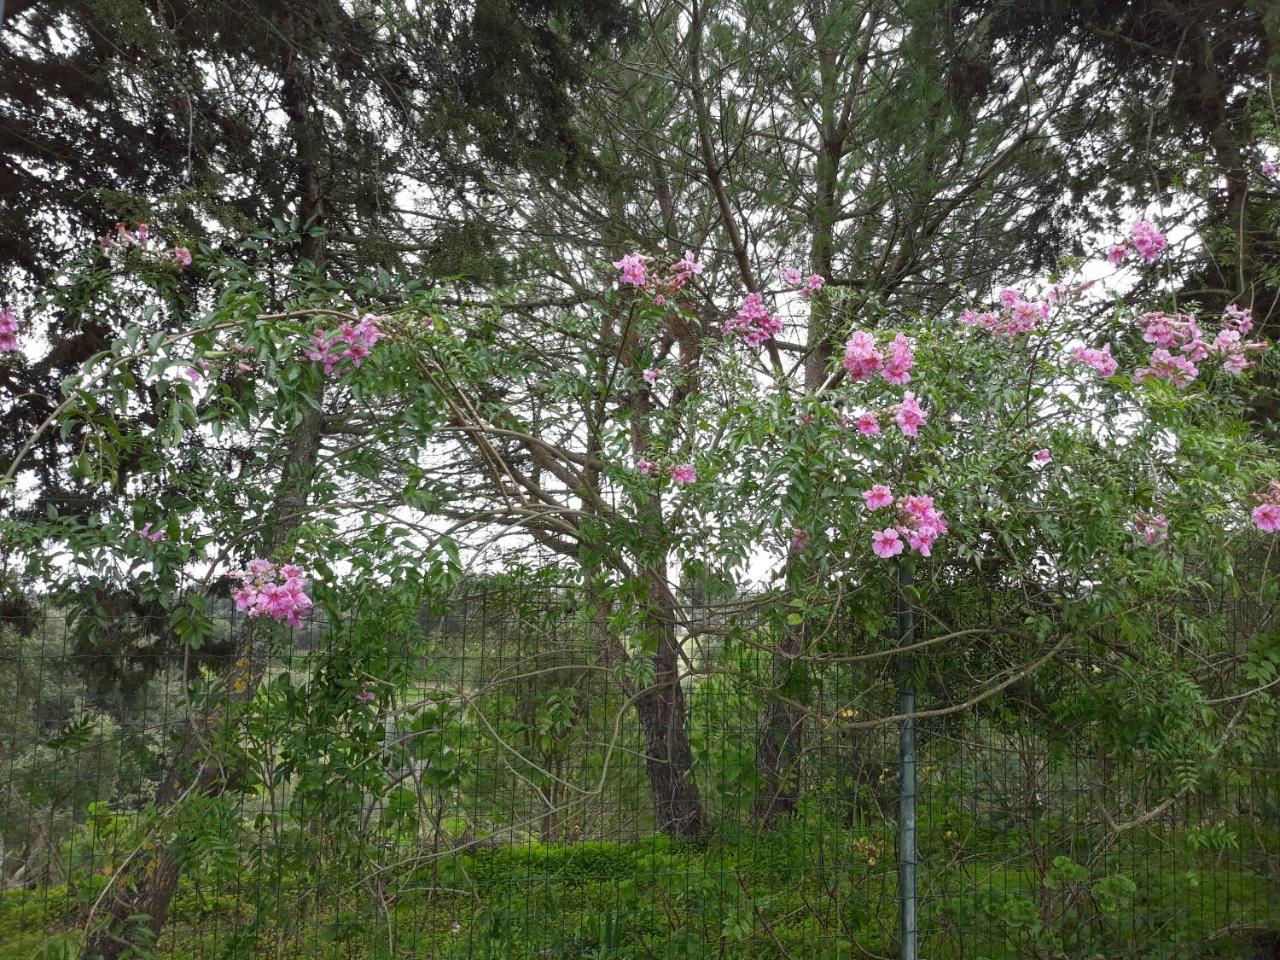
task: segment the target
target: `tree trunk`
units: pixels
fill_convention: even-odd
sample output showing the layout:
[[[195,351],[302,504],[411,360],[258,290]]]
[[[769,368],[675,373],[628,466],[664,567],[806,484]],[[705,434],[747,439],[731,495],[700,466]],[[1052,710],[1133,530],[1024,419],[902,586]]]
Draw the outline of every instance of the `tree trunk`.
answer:
[[[655,821],[660,830],[672,837],[689,838],[700,836],[706,827],[700,793],[692,773],[693,761],[687,733],[685,705],[679,670],[680,652],[672,618],[668,603],[659,601],[655,603],[658,615],[650,619],[650,626],[658,632],[658,646],[653,658],[655,672],[653,684],[641,689],[626,675],[621,680],[622,691],[632,700],[641,725],[645,743],[645,769],[650,783]],[[625,668],[630,658],[609,628],[605,616],[599,615],[595,623],[596,640],[602,659],[612,668]]]
[[[806,661],[801,658],[806,644],[803,625],[787,625],[773,651],[771,685],[760,713],[757,728],[757,773],[762,781],[753,804],[753,816],[762,827],[771,828],[782,818],[794,812],[799,797],[798,768],[805,726],[805,711],[791,702],[802,694],[807,682]]]

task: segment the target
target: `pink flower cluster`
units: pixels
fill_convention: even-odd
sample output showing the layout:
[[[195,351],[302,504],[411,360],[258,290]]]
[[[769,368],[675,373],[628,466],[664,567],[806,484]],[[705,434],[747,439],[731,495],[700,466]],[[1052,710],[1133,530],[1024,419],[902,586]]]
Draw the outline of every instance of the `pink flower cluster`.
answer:
[[[1109,249],[1107,259],[1114,265],[1118,265],[1125,260],[1131,251],[1136,251],[1147,264],[1159,258],[1167,246],[1167,237],[1147,220],[1140,219],[1133,223],[1129,236]]]
[[[139,223],[136,229],[131,230],[122,221],[115,224],[115,235],[105,234],[100,239],[101,246],[109,253],[125,252],[133,247],[158,259],[172,261],[184,266],[191,264],[192,258],[189,249],[185,247],[174,247],[166,250],[151,236],[148,223]]]
[[[353,367],[360,367],[364,358],[368,357],[374,345],[383,337],[378,325],[382,318],[372,314],[366,314],[356,323],[343,322],[336,332],[330,333],[316,328],[311,338],[312,347],[304,351],[308,359],[323,364],[325,374],[330,376],[343,359],[350,360]]]
[[[1076,361],[1093,369],[1102,377],[1109,377],[1117,373],[1118,363],[1111,354],[1110,343],[1099,349],[1095,348],[1079,347],[1072,352]]]
[[[233,571],[230,576],[242,584],[234,596],[237,611],[245,612],[252,618],[267,616],[295,628],[301,626],[303,617],[313,608],[313,602],[305,592],[309,584],[301,567],[289,564],[277,567],[268,560],[256,559],[250,562],[246,571]]]
[[[810,297],[821,289],[825,283],[825,278],[818,274],[811,274],[806,278],[800,269],[793,267],[779,268],[778,275],[784,284],[792,288],[801,288],[801,296]]]
[[[16,352],[20,349],[17,337],[18,329],[18,322],[17,315],[6,306],[0,306],[0,353],[11,352]]]
[[[927,424],[927,415],[913,392],[906,391],[901,402],[891,407],[888,413],[892,417],[903,434],[910,437],[917,437],[919,428]],[[855,415],[853,422],[855,429],[863,435],[877,435],[881,433],[881,423],[882,415],[872,411],[864,411]]]
[[[668,274],[664,277],[650,277],[647,272],[653,258],[631,252],[625,255],[619,260],[612,263],[620,272],[619,283],[625,286],[629,285],[638,288],[649,287],[659,292],[655,299],[661,306],[666,302],[664,294],[671,294],[680,291],[691,277],[703,273],[704,265],[697,262],[695,254],[691,251],[686,251],[681,259],[670,265]]]
[[[1276,163],[1269,161],[1265,161],[1261,163],[1260,169],[1263,175],[1269,178],[1275,178],[1280,170]]]
[[[1164,515],[1159,513],[1150,514],[1146,513],[1140,513],[1134,517],[1134,531],[1149,545],[1155,545],[1167,539],[1168,531],[1168,522]]]
[[[1152,353],[1149,366],[1136,369],[1134,375],[1134,382],[1144,382],[1154,379],[1165,379],[1176,387],[1183,388],[1189,385],[1198,375],[1199,371],[1194,362],[1187,357],[1173,354],[1165,348],[1157,348]]]
[[[1188,386],[1200,373],[1196,363],[1211,357],[1221,358],[1224,370],[1236,376],[1254,365],[1248,358],[1249,353],[1268,349],[1268,344],[1262,341],[1247,341],[1242,338],[1253,326],[1250,309],[1230,305],[1225,310],[1219,331],[1212,341],[1204,340],[1196,317],[1188,314],[1171,315],[1155,312],[1144,314],[1138,321],[1144,341],[1155,345],[1149,366],[1135,370],[1135,381],[1142,382],[1153,379],[1165,379],[1180,389]]]
[[[675,485],[680,486],[694,483],[697,479],[696,471],[693,465],[689,463],[684,463],[672,467],[670,472],[671,480]]]
[[[690,463],[683,463],[670,467],[669,474],[671,481],[677,486],[683,486],[697,482],[697,475],[695,467]],[[658,468],[658,464],[643,457],[636,462],[636,468],[642,476],[651,476]]]
[[[1009,337],[1035,330],[1042,319],[1047,318],[1051,303],[1030,301],[1017,291],[1005,287],[1000,293],[1001,309],[978,313],[972,310],[966,310],[959,319],[962,324],[977,327],[998,335]],[[1051,292],[1051,297],[1056,300],[1062,297],[1062,291],[1056,287]]]
[[[159,542],[165,538],[165,532],[161,529],[152,530],[153,524],[148,522],[136,530],[142,538],[152,542]]]
[[[638,254],[626,254],[618,261],[613,261],[613,266],[620,271],[620,283],[624,285],[631,285],[639,288],[645,286],[647,278],[645,258]]]
[[[926,558],[931,555],[933,543],[949,529],[942,512],[937,509],[931,496],[921,494],[898,497],[896,501],[897,523],[873,533],[872,548],[874,555],[885,559],[901,554],[905,544]],[[895,501],[890,488],[883,484],[876,484],[862,494],[867,510],[875,511],[895,505]]]
[[[780,332],[782,328],[781,320],[771,312],[760,293],[749,293],[736,315],[725,322],[721,331],[723,335],[741,334],[748,347],[756,348]]]
[[[846,343],[843,366],[855,382],[869,380],[877,371],[886,382],[899,385],[910,381],[910,371],[914,362],[914,354],[908,341],[902,332],[897,333],[888,346],[888,360],[877,346],[873,334],[865,331],[856,331]]]
[[[1259,531],[1267,533],[1280,533],[1280,482],[1272,481],[1267,490],[1254,496],[1258,504],[1252,511],[1252,519]]]

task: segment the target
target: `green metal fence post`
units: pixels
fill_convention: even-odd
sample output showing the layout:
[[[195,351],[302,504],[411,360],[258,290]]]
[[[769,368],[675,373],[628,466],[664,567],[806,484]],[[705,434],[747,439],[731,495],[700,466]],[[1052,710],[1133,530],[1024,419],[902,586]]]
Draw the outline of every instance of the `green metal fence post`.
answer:
[[[898,825],[900,932],[900,960],[917,960],[916,811],[917,792],[916,773],[916,741],[915,720],[909,716],[915,712],[916,704],[909,657],[900,657],[899,712],[906,718],[901,721],[899,759],[899,821]],[[900,560],[897,569],[899,593],[898,620],[900,646],[909,646],[914,643],[915,627],[913,610],[906,593],[913,584],[913,572],[909,560]]]

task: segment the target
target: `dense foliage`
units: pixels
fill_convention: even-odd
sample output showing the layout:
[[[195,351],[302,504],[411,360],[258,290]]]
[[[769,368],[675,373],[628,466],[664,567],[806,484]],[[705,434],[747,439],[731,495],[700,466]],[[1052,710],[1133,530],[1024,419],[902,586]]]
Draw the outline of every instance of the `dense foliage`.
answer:
[[[1280,470],[1275,444],[1276,113],[1264,82],[1274,56],[1274,23],[1245,2],[1220,25],[1197,27],[1198,6],[1026,10],[999,3],[447,4],[156,5],[132,1],[61,9],[23,3],[0,37],[13,75],[4,163],[73,134],[89,147],[23,167],[5,198],[10,222],[45,224],[42,243],[6,245],[0,320],[0,590],[9,785],[0,817],[3,922],[16,946],[98,957],[255,950],[288,939],[307,955],[824,956],[886,955],[896,944],[895,792],[911,785],[886,734],[910,720],[921,732],[922,956],[1173,956],[1190,945],[1243,956],[1275,921],[1277,588]],[[1231,65],[1220,72],[1180,60],[1183,41]],[[237,928],[210,934],[201,919],[221,911]],[[1146,89],[1172,59],[1167,99]],[[1177,909],[1186,885],[1205,889],[1194,910]],[[119,153],[130,132],[155,151]]]

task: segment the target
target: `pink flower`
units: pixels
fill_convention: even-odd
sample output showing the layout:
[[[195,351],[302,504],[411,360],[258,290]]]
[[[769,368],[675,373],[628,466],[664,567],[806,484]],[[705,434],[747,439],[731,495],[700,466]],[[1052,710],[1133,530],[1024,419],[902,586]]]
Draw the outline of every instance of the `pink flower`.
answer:
[[[1264,176],[1271,177],[1276,177],[1279,168],[1275,162],[1265,161],[1261,165],[1261,171]]]
[[[188,248],[182,247],[175,247],[170,254],[171,258],[183,266],[190,265],[192,261],[192,257]]]
[[[152,523],[148,522],[141,527],[137,531],[141,537],[152,542],[159,542],[165,538],[165,532],[162,530],[152,530]]]
[[[784,267],[778,269],[778,274],[783,283],[794,288],[800,286],[803,281],[803,273],[799,268],[793,267]]]
[[[1073,352],[1074,358],[1080,363],[1088,366],[1095,370],[1100,376],[1109,377],[1115,374],[1118,368],[1118,364],[1110,354],[1110,343],[1099,349],[1082,347],[1076,348]]]
[[[760,293],[749,293],[736,315],[725,323],[722,328],[722,334],[727,335],[734,333],[742,334],[744,341],[749,347],[756,348],[782,330],[781,321],[769,311]]]
[[[1168,523],[1163,514],[1138,514],[1134,520],[1134,529],[1148,545],[1154,545],[1167,539]]]
[[[879,419],[876,414],[870,412],[866,412],[861,414],[856,418],[855,425],[858,432],[867,435],[875,435],[880,433],[881,429]]]
[[[270,560],[256,559],[250,563],[246,571],[232,571],[230,577],[243,585],[235,594],[236,610],[246,612],[250,618],[266,616],[296,628],[302,625],[302,616],[312,610],[314,603],[305,592],[307,584],[302,568],[295,565],[283,565],[278,572]]]
[[[1116,266],[1126,258],[1130,250],[1136,251],[1148,264],[1159,258],[1167,245],[1167,238],[1148,220],[1140,219],[1135,221],[1131,227],[1129,236],[1109,249],[1107,259]]]
[[[1263,503],[1253,509],[1252,518],[1258,530],[1267,533],[1280,533],[1280,503]]]
[[[1230,303],[1225,309],[1222,323],[1224,327],[1228,327],[1237,331],[1242,334],[1247,334],[1252,328],[1253,324],[1251,308],[1242,308]]]
[[[926,417],[913,392],[907,391],[897,408],[895,419],[904,436],[917,437],[919,427],[926,424]]]
[[[1164,234],[1160,232],[1148,221],[1139,218],[1131,227],[1130,242],[1145,262],[1150,263],[1157,259],[1167,246],[1167,240]]]
[[[645,382],[651,385],[654,384],[660,375],[661,371],[656,368],[648,368],[643,371],[643,378]]]
[[[1252,351],[1267,350],[1268,344],[1263,341],[1244,341],[1239,328],[1226,327],[1220,330],[1212,343],[1208,344],[1205,353],[1212,352],[1223,357],[1223,369],[1234,375],[1239,375],[1255,364],[1247,359],[1247,354]]]
[[[374,314],[366,314],[356,323],[345,322],[340,324],[336,332],[331,335],[320,329],[315,330],[311,338],[311,348],[304,350],[304,355],[312,361],[322,363],[326,375],[332,374],[342,360],[347,359],[351,361],[351,368],[358,368],[371,353],[373,348],[384,336],[379,327],[384,318]]]
[[[691,251],[686,250],[681,260],[672,265],[672,269],[673,273],[686,277],[690,275],[697,275],[703,273],[704,265],[696,261],[696,255]]]
[[[914,355],[911,347],[905,336],[900,331],[895,337],[890,346],[890,357],[881,374],[884,380],[895,385],[901,385],[911,380],[910,371],[913,365]]]
[[[1199,329],[1194,317],[1189,315],[1170,315],[1158,312],[1149,312],[1141,316],[1138,322],[1143,331],[1143,340],[1158,347],[1170,348],[1191,342],[1199,338]]]
[[[868,509],[874,510],[891,505],[894,499],[890,488],[883,484],[876,484],[861,494]]]
[[[805,287],[802,293],[806,297],[811,296],[820,290],[825,285],[825,278],[817,274],[811,274],[805,282]]]
[[[613,262],[613,266],[621,271],[620,282],[624,285],[631,285],[639,288],[644,286],[646,282],[646,270],[644,258],[637,254],[626,254],[618,261]]]
[[[376,698],[376,694],[365,686],[356,695],[356,699],[363,703],[373,702]]]
[[[1046,464],[1052,461],[1052,455],[1050,450],[1046,448],[1041,448],[1033,453],[1032,457],[1034,462],[1041,464]]]
[[[856,331],[846,343],[843,365],[853,380],[858,381],[866,380],[883,366],[883,356],[876,347],[873,335],[865,331]]]
[[[667,304],[667,300],[665,296],[661,294],[659,294],[654,297],[654,303],[659,306],[664,306]]]
[[[677,485],[686,485],[696,482],[697,478],[696,471],[692,464],[686,463],[673,467],[670,474],[672,481]]]
[[[1009,337],[1035,330],[1042,319],[1048,316],[1050,307],[1049,302],[1028,301],[1017,291],[1005,287],[1000,292],[1001,309],[983,312],[968,309],[961,315],[960,322],[965,325],[978,327],[996,334]],[[1060,295],[1056,287],[1050,290],[1050,299],[1055,299]]]
[[[637,463],[637,468],[642,475],[646,476],[650,475],[656,464],[642,457]]]
[[[792,528],[789,540],[789,546],[793,552],[798,552],[803,551],[807,544],[808,540],[808,532],[800,528]]]
[[[872,548],[875,555],[881,558],[890,558],[903,552],[903,543],[897,530],[890,527],[873,533],[873,539]]]
[[[0,306],[0,353],[19,351],[19,344],[17,339],[18,321],[16,314],[6,306]]]
[[[1157,348],[1151,355],[1151,366],[1136,370],[1134,376],[1135,382],[1144,382],[1151,379],[1165,379],[1178,388],[1186,388],[1199,374],[1198,368],[1189,359],[1171,354],[1167,349]]]

